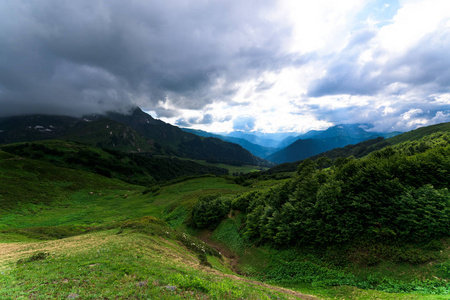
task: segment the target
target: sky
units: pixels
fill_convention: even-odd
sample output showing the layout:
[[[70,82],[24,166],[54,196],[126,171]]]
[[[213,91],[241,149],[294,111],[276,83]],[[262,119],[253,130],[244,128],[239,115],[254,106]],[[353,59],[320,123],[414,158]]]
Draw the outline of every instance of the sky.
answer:
[[[297,0],[163,0],[76,0],[0,0],[0,116],[41,113],[78,116],[109,111],[127,111],[136,105],[153,116],[171,124],[214,132],[240,131],[279,132],[305,132],[312,129],[323,129],[338,124],[371,123],[373,131],[407,131],[423,126],[450,121],[450,0],[402,0],[394,1],[372,0],[311,1]]]

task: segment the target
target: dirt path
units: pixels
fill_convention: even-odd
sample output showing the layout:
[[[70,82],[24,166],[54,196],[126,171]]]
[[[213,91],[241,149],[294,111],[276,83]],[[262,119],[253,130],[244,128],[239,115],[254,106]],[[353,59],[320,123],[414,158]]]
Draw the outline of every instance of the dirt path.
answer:
[[[216,242],[211,239],[212,233],[213,232],[207,231],[203,231],[200,236],[196,236],[205,243],[212,247],[219,252],[227,259],[232,270],[234,272],[238,274],[241,274],[237,268],[238,263],[238,259],[235,254],[226,247],[220,243]]]
[[[292,290],[280,287],[267,284],[259,281],[253,280],[235,275],[227,274],[222,273],[216,270],[205,267],[201,267],[201,269],[209,273],[213,273],[218,276],[222,277],[226,277],[235,280],[242,281],[259,286],[267,288],[286,294],[293,296],[299,299],[312,300],[321,300],[314,296],[305,294]],[[239,274],[239,270],[237,268],[238,263],[238,259],[235,254],[225,247],[220,243],[211,240],[212,233],[208,231],[204,231],[201,235],[197,237],[221,253],[229,262],[232,269],[235,273]]]
[[[318,300],[320,299],[314,296],[305,294],[292,290],[280,287],[269,285],[261,282],[248,279],[240,277],[235,275],[223,274],[221,272],[220,276],[225,277],[232,278],[230,279],[242,281],[253,284],[259,286],[265,287],[285,294],[291,295],[298,298],[298,299],[313,300]]]

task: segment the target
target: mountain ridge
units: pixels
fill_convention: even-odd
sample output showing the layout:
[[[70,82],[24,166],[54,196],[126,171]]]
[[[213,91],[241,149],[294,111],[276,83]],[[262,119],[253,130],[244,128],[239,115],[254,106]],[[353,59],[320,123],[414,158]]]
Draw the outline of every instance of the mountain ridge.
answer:
[[[356,144],[363,141],[379,137],[388,137],[397,135],[398,131],[388,133],[367,131],[363,128],[371,128],[370,124],[339,124],[323,130],[312,130],[305,133],[296,135],[295,133],[289,132],[282,134],[278,134],[278,137],[289,135],[283,139],[279,140],[264,137],[277,134],[265,134],[254,132],[242,132],[236,131],[223,135],[187,128],[182,130],[201,136],[208,137],[214,137],[239,144],[246,149],[255,154],[275,163],[281,163],[292,162],[316,155],[334,148],[343,147],[350,144]],[[263,146],[266,145],[271,145],[277,148]]]
[[[212,138],[206,139],[183,131],[179,128],[152,117],[136,107],[128,114],[111,112],[103,115],[90,115],[79,118],[47,115],[35,115],[6,117],[0,118],[0,144],[23,142],[52,139],[65,139],[88,143],[92,145],[130,152],[147,152],[155,154],[170,155],[236,165],[247,165],[270,166],[271,163],[250,153],[239,145]],[[120,132],[114,132],[107,126],[112,126]]]
[[[379,137],[372,139],[366,140],[356,144],[350,144],[343,147],[338,147],[309,157],[310,159],[315,160],[324,157],[335,159],[340,157],[344,158],[352,156],[358,158],[363,157],[375,151],[380,150],[386,147],[395,145],[403,142],[419,140],[425,136],[431,134],[441,131],[446,132],[450,132],[450,122],[446,122],[428,126],[420,127],[414,130],[398,134],[392,137]],[[300,159],[299,161],[282,163],[268,170],[269,173],[288,172],[292,172],[296,170],[298,165],[301,161]]]
[[[247,140],[243,138],[239,138],[230,136],[226,136],[222,135],[194,129],[186,128],[182,128],[182,130],[199,136],[208,137],[212,137],[220,139],[224,141],[231,142],[239,145],[251,152],[253,154],[259,157],[265,157],[277,151],[279,148],[266,147],[256,144],[252,143]]]

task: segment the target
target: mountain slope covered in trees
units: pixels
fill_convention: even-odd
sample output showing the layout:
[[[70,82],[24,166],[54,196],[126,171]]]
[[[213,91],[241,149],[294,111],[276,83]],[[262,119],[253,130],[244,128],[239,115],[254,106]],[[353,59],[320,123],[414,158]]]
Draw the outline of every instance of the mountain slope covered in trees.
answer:
[[[252,143],[245,139],[236,137],[222,135],[216,134],[211,133],[200,130],[191,129],[183,128],[184,131],[195,134],[199,136],[208,137],[212,137],[220,139],[229,142],[237,144],[241,146],[246,149],[253,154],[259,157],[266,157],[278,150],[278,148],[269,147],[265,147],[257,144]]]
[[[448,245],[450,234],[450,176],[450,132],[437,132],[430,135],[424,135],[421,139],[404,142],[375,151],[362,158],[338,158],[333,162],[324,156],[315,161],[307,159],[300,164],[295,174],[278,185],[268,189],[256,189],[232,198],[219,196],[200,198],[192,213],[194,227],[220,229],[223,224],[235,222],[229,217],[240,220],[236,224],[239,236],[253,245],[263,245],[280,249],[297,249],[296,256],[292,253],[283,255],[284,261],[268,266],[264,271],[267,278],[293,284],[312,282],[318,284],[363,286],[383,290],[418,291],[422,289],[431,289],[437,291],[450,291],[448,280],[450,274],[445,272],[429,282],[430,286],[426,287],[417,279],[414,284],[401,283],[377,277],[376,272],[385,272],[402,264],[412,270],[426,265],[440,267],[447,268],[447,261]],[[358,274],[364,273],[367,277],[362,281],[345,272],[322,274],[319,261],[325,264],[332,263]],[[259,182],[269,179],[262,175],[244,177],[242,184],[256,186]],[[323,277],[319,281],[314,276]]]
[[[147,186],[159,184],[182,177],[205,175],[209,174],[216,175],[226,175],[229,173],[226,169],[205,164],[200,164],[190,160],[183,160],[175,157],[155,156],[149,156],[144,154],[130,153],[107,149],[102,149],[84,144],[56,140],[52,141],[45,141],[5,145],[0,147],[2,151],[22,157],[52,163],[58,166],[81,170],[96,173],[111,178],[119,179],[125,182]]]
[[[282,163],[298,161],[315,155],[335,148],[342,147],[349,144],[357,144],[365,139],[357,139],[345,137],[329,137],[331,138],[315,139],[300,139],[283,149],[265,158],[275,163]]]
[[[137,107],[129,113],[124,114],[116,113],[110,113],[106,115],[94,115],[78,118],[44,115],[6,117],[0,119],[0,143],[26,142],[49,139],[65,139],[82,142],[101,147],[129,152],[138,152],[180,157],[238,165],[255,165],[268,166],[272,164],[258,157],[238,145],[213,138],[203,138],[183,131],[177,127],[155,119]]]

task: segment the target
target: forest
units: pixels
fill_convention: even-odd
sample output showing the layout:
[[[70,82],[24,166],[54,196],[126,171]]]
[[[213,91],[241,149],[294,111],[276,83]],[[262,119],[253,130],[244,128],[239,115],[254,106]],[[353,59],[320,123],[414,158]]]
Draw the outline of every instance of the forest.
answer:
[[[258,244],[264,243],[284,247],[303,245],[326,245],[345,244],[371,240],[384,242],[428,243],[439,238],[450,236],[450,193],[448,189],[450,182],[450,133],[437,133],[416,141],[407,142],[379,150],[359,160],[353,157],[335,159],[329,167],[331,160],[325,156],[316,160],[306,159],[301,163],[292,179],[281,185],[266,191],[251,191],[232,200],[218,197],[201,198],[193,211],[193,225],[199,227],[212,226],[227,215],[231,209],[242,212],[245,216],[243,234]]]

